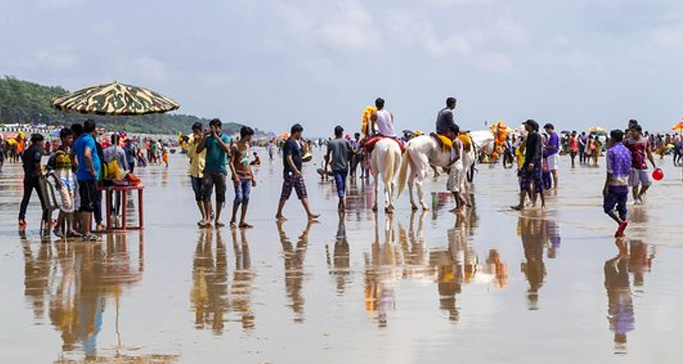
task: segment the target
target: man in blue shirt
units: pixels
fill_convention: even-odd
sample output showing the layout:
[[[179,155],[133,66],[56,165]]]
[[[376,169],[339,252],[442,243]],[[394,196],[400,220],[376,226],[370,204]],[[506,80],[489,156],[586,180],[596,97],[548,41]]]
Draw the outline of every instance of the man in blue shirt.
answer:
[[[76,172],[79,188],[79,195],[81,200],[79,212],[81,224],[81,232],[86,240],[94,241],[99,239],[91,234],[92,214],[95,209],[95,205],[98,193],[97,186],[97,182],[100,171],[101,164],[97,150],[95,138],[97,134],[96,127],[96,123],[92,120],[86,120],[83,125],[83,134],[75,141],[72,149],[76,156],[78,167]]]
[[[216,205],[215,226],[218,228],[225,226],[220,220],[221,211],[226,199],[226,194],[227,158],[229,154],[230,146],[231,141],[229,137],[222,133],[222,123],[220,119],[215,118],[209,122],[210,130],[206,133],[206,137],[197,143],[196,153],[198,154],[206,150],[206,155],[202,186],[202,195],[204,199],[205,213],[205,220],[198,224],[203,227],[209,227],[211,223],[212,210],[211,203],[211,196],[215,185],[216,199]]]
[[[309,220],[317,219],[320,216],[311,212],[304,180],[301,172],[302,166],[302,156],[298,141],[302,138],[303,127],[297,123],[291,127],[290,136],[285,142],[282,150],[284,169],[284,178],[281,195],[276,216],[276,219],[281,221],[286,220],[282,214],[282,211],[286,202],[291,195],[293,188],[296,192],[306,212]]]

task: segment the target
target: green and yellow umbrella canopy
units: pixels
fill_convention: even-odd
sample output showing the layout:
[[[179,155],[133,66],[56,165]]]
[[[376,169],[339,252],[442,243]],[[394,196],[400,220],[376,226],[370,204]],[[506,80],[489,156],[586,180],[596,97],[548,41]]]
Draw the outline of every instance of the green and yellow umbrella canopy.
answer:
[[[114,82],[109,84],[89,87],[52,99],[50,104],[60,111],[102,115],[139,115],[155,113],[162,113],[178,109],[180,104],[169,98],[148,89]]]

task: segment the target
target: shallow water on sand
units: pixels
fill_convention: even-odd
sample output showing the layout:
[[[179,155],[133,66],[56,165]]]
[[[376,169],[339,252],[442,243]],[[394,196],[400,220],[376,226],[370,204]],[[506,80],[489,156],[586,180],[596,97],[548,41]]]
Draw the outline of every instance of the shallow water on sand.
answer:
[[[278,161],[256,168],[258,186],[253,190],[249,216],[253,231],[200,230],[183,156],[173,156],[169,170],[156,166],[139,170],[145,189],[145,231],[105,235],[101,243],[42,241],[38,235],[38,198],[30,204],[26,239],[16,233],[16,216],[21,196],[19,166],[8,164],[0,175],[0,290],[4,301],[0,309],[0,363],[43,362],[206,363],[228,360],[243,363],[416,363],[462,360],[491,363],[606,362],[679,362],[683,352],[675,332],[683,325],[681,277],[681,171],[664,161],[665,180],[654,185],[643,207],[629,206],[632,223],[622,244],[615,244],[613,223],[602,213],[601,196],[604,168],[569,168],[567,158],[562,159],[560,191],[549,199],[547,209],[515,213],[507,207],[516,201],[516,174],[497,165],[479,165],[475,183],[476,207],[460,217],[448,212],[453,203],[446,194],[434,194],[432,212],[411,212],[405,195],[398,200],[394,217],[371,213],[372,189],[361,182],[351,184],[348,211],[342,219],[336,212],[336,194],[330,182],[321,183],[313,162],[304,167],[311,204],[322,216],[318,224],[308,224],[298,202],[292,198],[285,211],[288,221],[278,226],[273,219],[280,188],[281,165]],[[433,189],[444,190],[445,177],[440,178]]]

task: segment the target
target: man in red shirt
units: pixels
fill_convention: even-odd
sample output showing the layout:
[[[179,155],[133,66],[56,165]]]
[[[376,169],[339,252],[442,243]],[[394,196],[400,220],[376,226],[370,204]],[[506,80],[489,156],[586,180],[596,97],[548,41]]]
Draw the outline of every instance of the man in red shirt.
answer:
[[[629,122],[629,128],[630,138],[626,139],[623,144],[628,148],[632,156],[632,163],[629,178],[629,184],[632,188],[633,197],[637,206],[643,203],[642,199],[652,183],[649,176],[647,161],[648,159],[652,165],[653,169],[656,169],[650,146],[649,140],[642,135],[642,127],[638,124]]]

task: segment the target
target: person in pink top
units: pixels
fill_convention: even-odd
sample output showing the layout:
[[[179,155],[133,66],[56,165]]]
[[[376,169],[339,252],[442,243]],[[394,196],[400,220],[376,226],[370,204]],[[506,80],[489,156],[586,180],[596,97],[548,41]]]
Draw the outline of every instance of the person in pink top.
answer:
[[[629,121],[629,131],[630,137],[624,141],[623,145],[628,148],[631,153],[632,159],[632,163],[629,178],[629,186],[631,186],[634,200],[636,205],[643,204],[643,197],[646,193],[652,183],[650,179],[647,162],[649,160],[654,170],[656,167],[650,146],[649,140],[643,136],[642,127],[634,121]]]

